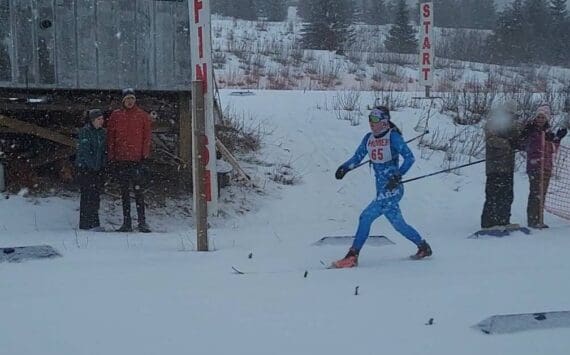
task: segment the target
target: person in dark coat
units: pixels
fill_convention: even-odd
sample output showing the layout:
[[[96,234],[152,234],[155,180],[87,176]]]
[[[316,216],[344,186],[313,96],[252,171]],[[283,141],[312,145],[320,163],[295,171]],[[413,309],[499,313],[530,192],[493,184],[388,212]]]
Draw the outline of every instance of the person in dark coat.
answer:
[[[522,132],[522,136],[524,140],[527,157],[526,169],[529,179],[529,192],[527,208],[527,221],[529,227],[539,229],[550,227],[544,223],[544,203],[550,180],[552,173],[555,148],[568,132],[566,128],[559,129],[556,133],[552,132],[550,124],[551,112],[549,106],[543,105],[538,108],[532,121],[527,124]]]
[[[78,139],[78,145],[76,159],[76,166],[78,170],[78,179],[80,186],[80,215],[79,228],[83,230],[102,231],[99,218],[100,199],[100,195],[104,181],[104,170],[106,163],[106,133],[103,127],[104,123],[103,111],[97,109],[88,110],[87,117],[88,123],[80,129]]]
[[[492,113],[485,126],[486,170],[485,201],[481,218],[481,229],[513,228],[520,227],[516,224],[511,224],[511,207],[514,198],[513,189],[516,150],[520,144],[520,128],[516,111],[516,102],[508,101]]]
[[[122,108],[114,111],[111,115],[108,124],[108,157],[112,170],[120,185],[122,198],[123,212],[123,225],[116,231],[123,232],[132,232],[131,208],[130,203],[130,188],[131,184],[134,190],[138,221],[138,231],[146,233],[151,231],[146,221],[145,214],[145,206],[143,190],[145,186],[145,170],[144,161],[149,158],[151,147],[151,120],[149,114],[137,106],[134,89],[123,89]]]

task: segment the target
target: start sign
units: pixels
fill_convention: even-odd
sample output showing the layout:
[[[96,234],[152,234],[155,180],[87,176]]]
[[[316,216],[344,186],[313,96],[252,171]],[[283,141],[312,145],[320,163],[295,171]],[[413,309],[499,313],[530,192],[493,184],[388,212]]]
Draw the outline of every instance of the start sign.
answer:
[[[420,49],[420,78],[419,82],[421,86],[432,86],[433,82],[434,45],[433,38],[433,4],[431,1],[426,3],[420,3]]]
[[[190,23],[190,40],[191,62],[193,70],[193,80],[197,80],[201,81],[204,95],[204,104],[205,130],[206,136],[204,140],[206,148],[203,152],[193,151],[193,156],[198,154],[206,167],[205,172],[206,179],[205,184],[208,215],[217,216],[218,210],[217,175],[215,137],[214,114],[214,90],[211,45],[211,25],[210,0],[188,0]],[[192,128],[197,127],[193,122]],[[194,190],[198,185],[194,183]]]

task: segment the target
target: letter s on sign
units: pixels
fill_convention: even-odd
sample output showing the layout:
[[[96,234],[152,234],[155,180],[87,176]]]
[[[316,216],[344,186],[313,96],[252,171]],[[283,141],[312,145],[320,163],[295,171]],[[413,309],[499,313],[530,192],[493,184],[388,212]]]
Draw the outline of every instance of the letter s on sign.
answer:
[[[429,17],[431,12],[430,9],[431,11],[429,4],[424,4],[423,9],[423,16],[425,17]]]

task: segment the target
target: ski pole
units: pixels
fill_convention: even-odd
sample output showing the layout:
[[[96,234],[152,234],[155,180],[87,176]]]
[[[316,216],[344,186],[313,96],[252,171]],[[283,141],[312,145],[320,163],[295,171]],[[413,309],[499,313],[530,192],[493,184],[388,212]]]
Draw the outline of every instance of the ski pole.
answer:
[[[443,173],[452,171],[461,168],[469,166],[478,164],[486,161],[486,159],[482,159],[474,162],[469,163],[454,167],[442,170],[428,174],[409,179],[401,181],[402,184],[413,181],[417,180],[436,175]]]
[[[423,133],[407,141],[406,142],[406,143],[410,143],[418,139],[419,138],[423,137],[425,135],[430,133],[429,130],[425,130]]]
[[[427,134],[429,134],[429,130],[426,130],[425,132],[405,142],[408,143],[412,142],[415,140],[422,137]],[[352,169],[350,170],[353,170],[360,167],[360,166],[364,165],[368,163],[370,163],[371,160],[367,160],[367,161],[361,163],[356,166]]]

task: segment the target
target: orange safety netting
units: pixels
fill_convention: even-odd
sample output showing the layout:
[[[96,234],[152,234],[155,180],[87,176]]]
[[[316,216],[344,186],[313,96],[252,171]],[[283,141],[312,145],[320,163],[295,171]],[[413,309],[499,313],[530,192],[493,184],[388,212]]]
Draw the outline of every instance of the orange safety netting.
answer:
[[[560,145],[557,150],[554,157],[552,176],[548,188],[545,201],[545,210],[555,215],[566,219],[570,219],[570,147]]]

